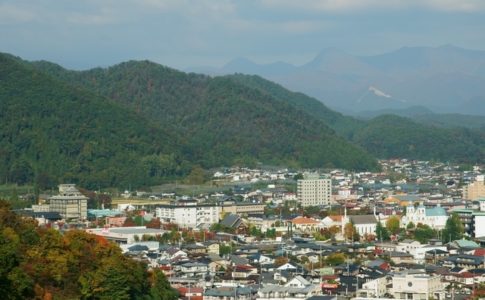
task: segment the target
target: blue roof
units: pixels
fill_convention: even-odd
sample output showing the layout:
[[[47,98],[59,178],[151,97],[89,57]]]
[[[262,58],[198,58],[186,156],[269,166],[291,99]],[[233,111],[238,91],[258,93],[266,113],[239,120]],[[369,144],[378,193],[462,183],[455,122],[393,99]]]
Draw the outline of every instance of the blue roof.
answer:
[[[442,207],[436,207],[432,208],[426,209],[426,216],[432,217],[437,216],[447,216],[446,210]]]
[[[88,216],[97,217],[104,217],[106,216],[111,217],[118,216],[123,214],[123,212],[117,210],[103,209],[88,209],[87,214],[88,212]]]

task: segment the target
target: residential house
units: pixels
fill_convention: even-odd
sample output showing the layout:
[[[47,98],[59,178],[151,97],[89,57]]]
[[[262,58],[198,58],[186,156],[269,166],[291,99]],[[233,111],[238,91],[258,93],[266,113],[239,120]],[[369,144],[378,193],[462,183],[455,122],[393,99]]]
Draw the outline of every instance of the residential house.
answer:
[[[182,300],[203,300],[203,296],[204,290],[202,287],[179,287],[178,289],[179,295]]]
[[[258,274],[258,272],[257,268],[249,265],[238,265],[234,267],[232,273],[232,278],[235,280],[247,279],[252,275]]]
[[[342,226],[342,222],[344,221],[344,216],[340,215],[329,215],[331,216],[326,216],[321,222],[323,226],[327,228],[335,226],[340,227]]]
[[[239,215],[231,214],[227,214],[224,218],[220,223],[222,225],[226,227],[234,229],[237,232],[244,232],[247,228],[242,219]]]
[[[388,252],[386,253],[393,262],[397,264],[407,263],[410,264],[414,263],[414,259],[413,255],[410,254],[405,252],[400,252],[394,251],[392,252]]]
[[[204,263],[196,262],[190,262],[180,265],[180,271],[184,277],[204,277],[205,275],[208,271],[208,265]]]
[[[322,291],[320,286],[316,284],[312,284],[301,276],[298,275],[289,281],[283,286],[277,285],[266,285],[259,289],[257,299],[263,300],[288,299],[306,299],[313,296],[320,295]]]
[[[249,287],[217,287],[215,288],[207,289],[204,293],[204,300],[251,300],[254,298],[252,297],[253,293]]]
[[[478,256],[462,254],[458,254],[460,255],[452,255],[447,257],[442,260],[442,265],[449,268],[457,267],[469,269],[485,268],[484,256]]]
[[[212,254],[219,255],[220,244],[214,241],[207,241],[209,242],[205,242],[204,244],[207,250],[207,254]]]

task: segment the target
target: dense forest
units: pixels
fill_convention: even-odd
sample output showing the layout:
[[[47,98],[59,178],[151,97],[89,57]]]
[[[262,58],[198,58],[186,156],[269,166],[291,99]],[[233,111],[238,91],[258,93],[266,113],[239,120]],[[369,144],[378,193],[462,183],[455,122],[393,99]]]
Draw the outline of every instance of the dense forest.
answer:
[[[123,256],[119,247],[103,238],[78,230],[69,231],[63,234],[56,230],[37,227],[33,220],[23,218],[11,211],[7,203],[0,200],[0,293],[3,299],[141,299],[145,300],[154,299],[170,300],[178,298],[177,293],[173,290],[162,272],[158,270],[148,271],[144,264]]]
[[[33,183],[42,188],[63,181],[74,182],[88,188],[149,186],[168,180],[187,176],[192,169],[236,165],[252,166],[258,163],[314,168],[323,167],[356,170],[376,170],[378,166],[375,158],[388,158],[395,157],[442,160],[472,163],[484,161],[484,133],[483,129],[440,128],[395,116],[378,117],[369,121],[359,120],[333,111],[317,100],[300,93],[291,92],[278,85],[259,77],[238,74],[213,78],[203,75],[183,73],[148,61],[130,61],[107,68],[97,68],[85,71],[71,71],[49,62],[28,62],[6,54],[0,54],[0,116],[2,120],[0,127],[0,182]]]
[[[359,145],[378,158],[394,158],[399,157],[413,159],[448,161],[463,163],[485,163],[485,130],[483,126],[485,118],[476,116],[427,114],[408,118],[395,115],[386,115],[378,116],[368,121],[360,120],[338,113],[329,109],[319,101],[303,94],[291,92],[278,85],[257,76],[252,76],[237,74],[229,77],[238,82],[274,95],[311,115],[324,121],[339,134],[355,144]]]
[[[272,96],[223,77],[217,78],[179,72],[147,61],[123,63],[107,69],[95,69],[84,72],[68,71],[47,62],[30,63],[8,55],[1,55],[0,78],[2,82],[0,93],[2,123],[0,128],[2,160],[0,164],[1,181],[23,183],[35,181],[44,186],[52,182],[69,181],[90,188],[113,186],[127,187],[130,183],[132,187],[153,185],[168,179],[185,176],[198,165],[206,168],[237,164],[253,165],[257,162],[303,167],[337,167],[362,170],[377,169],[376,160],[362,149],[340,137],[322,121]]]
[[[251,165],[258,161],[270,164],[281,164],[303,167],[338,167],[357,170],[376,169],[377,165],[374,159],[363,150],[340,137],[325,123],[325,119],[311,114],[293,104],[301,102],[296,98],[291,103],[279,94],[240,82],[231,77],[218,77],[214,78],[197,74],[188,74],[147,61],[131,61],[105,69],[99,68],[81,72],[69,71],[47,62],[34,63],[36,67],[59,79],[95,92],[128,107],[164,128],[175,125],[173,129],[189,146],[192,151],[187,159],[206,167],[239,164]],[[329,111],[328,116],[336,113]]]
[[[442,128],[421,124],[414,122],[410,119],[393,115],[385,115],[374,118],[363,127],[356,132],[353,140],[378,157],[405,157],[411,159],[450,161],[461,163],[472,163],[479,162],[483,163],[485,158],[485,131],[476,129],[458,128]]]
[[[157,126],[140,117],[135,113],[123,107],[84,90],[78,89],[53,79],[29,66],[20,64],[12,57],[0,54],[0,181],[5,182],[14,182],[20,184],[35,182],[41,189],[53,186],[59,182],[74,182],[88,188],[94,188],[110,186],[141,186],[153,184],[164,178],[179,176],[188,173],[191,168],[190,164],[180,158],[183,148],[172,131]]]

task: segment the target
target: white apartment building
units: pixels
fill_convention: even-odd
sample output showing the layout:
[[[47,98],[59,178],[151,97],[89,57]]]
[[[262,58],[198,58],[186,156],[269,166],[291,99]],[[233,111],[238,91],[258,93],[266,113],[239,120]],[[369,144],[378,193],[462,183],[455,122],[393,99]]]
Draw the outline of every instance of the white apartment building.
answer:
[[[297,181],[297,198],[303,207],[312,206],[322,206],[329,205],[331,201],[332,190],[331,179],[325,179],[321,178],[317,175],[307,175],[305,178]]]
[[[52,212],[58,212],[64,219],[68,220],[70,219],[83,220],[87,218],[87,202],[88,198],[81,193],[79,191],[75,186],[75,184],[59,184],[59,195],[53,196],[49,198],[49,210]]]
[[[156,207],[156,217],[160,218],[161,222],[172,223],[179,225],[180,227],[191,228],[209,227],[211,225],[219,222],[219,218],[221,211],[221,207],[214,205],[188,205],[184,206],[170,205]]]

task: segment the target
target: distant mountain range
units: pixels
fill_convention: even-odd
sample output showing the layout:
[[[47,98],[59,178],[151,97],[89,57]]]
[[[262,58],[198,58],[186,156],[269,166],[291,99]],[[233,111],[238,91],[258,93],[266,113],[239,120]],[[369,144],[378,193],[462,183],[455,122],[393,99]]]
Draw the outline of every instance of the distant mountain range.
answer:
[[[281,84],[287,88],[305,93],[318,99],[330,107],[348,114],[358,114],[363,111],[370,111],[390,109],[403,109],[418,105],[425,107],[439,113],[457,113],[477,115],[485,115],[485,51],[468,50],[449,45],[438,47],[405,47],[395,51],[376,56],[355,56],[334,48],[324,49],[312,61],[300,66],[296,66],[282,62],[260,65],[243,58],[235,59],[219,69],[211,68],[196,68],[189,70],[214,75],[220,75],[237,73],[256,74]]]

